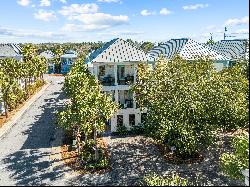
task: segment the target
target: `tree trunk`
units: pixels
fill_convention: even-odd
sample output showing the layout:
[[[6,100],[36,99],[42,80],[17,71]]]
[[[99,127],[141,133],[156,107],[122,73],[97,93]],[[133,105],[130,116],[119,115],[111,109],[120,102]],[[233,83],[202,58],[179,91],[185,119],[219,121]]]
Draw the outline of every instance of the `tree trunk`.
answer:
[[[95,160],[96,162],[99,158],[97,146],[97,133],[96,126],[95,124],[94,130],[94,134],[95,148]]]
[[[85,143],[87,143],[88,137],[87,133],[86,135],[85,133]]]
[[[28,79],[24,78],[25,84],[25,90],[27,93],[27,80]]]
[[[80,126],[78,126],[77,129],[76,136],[76,140],[77,148],[78,156],[80,156],[81,151],[81,147],[80,142],[81,144],[81,139]]]
[[[8,102],[4,101],[5,115],[7,119],[8,117],[8,110],[7,103]]]

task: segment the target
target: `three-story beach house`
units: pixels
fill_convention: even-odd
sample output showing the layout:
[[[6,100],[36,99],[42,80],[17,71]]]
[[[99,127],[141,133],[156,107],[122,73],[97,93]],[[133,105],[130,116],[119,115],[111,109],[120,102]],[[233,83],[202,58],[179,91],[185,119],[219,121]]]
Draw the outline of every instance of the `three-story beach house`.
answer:
[[[120,107],[119,111],[107,122],[107,131],[113,132],[117,130],[117,127],[123,125],[129,129],[136,124],[141,123],[145,114],[138,108],[136,102],[134,93],[130,91],[131,85],[135,84],[137,76],[137,70],[138,64],[143,63],[147,63],[146,54],[141,50],[137,48],[128,42],[118,38],[106,43],[100,48],[91,53],[85,61],[88,65],[89,70],[92,72],[101,83],[103,86],[103,90],[106,94],[110,94],[115,102],[119,103]]]

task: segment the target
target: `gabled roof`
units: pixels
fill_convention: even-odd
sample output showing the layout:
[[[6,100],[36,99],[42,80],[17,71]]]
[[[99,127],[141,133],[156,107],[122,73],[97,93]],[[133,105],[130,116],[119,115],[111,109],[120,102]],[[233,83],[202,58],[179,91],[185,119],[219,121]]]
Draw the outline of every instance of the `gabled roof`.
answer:
[[[77,54],[78,56],[77,52],[76,52],[72,50],[69,50],[65,52],[61,57],[62,58],[77,58]]]
[[[116,38],[106,43],[100,48],[91,53],[86,60],[85,63],[100,62],[132,62],[143,61],[147,61],[147,60],[145,52],[133,46],[128,42],[118,38]]]
[[[52,59],[54,57],[54,53],[48,50],[46,51],[45,51],[41,53],[40,52],[40,56],[45,57],[47,59]]]
[[[0,57],[22,57],[21,47],[17,44],[0,44]]]
[[[206,45],[209,47],[213,50],[218,52],[224,55],[231,60],[239,59],[240,58],[244,58],[246,54],[246,40],[242,39],[239,39],[235,40],[223,40],[216,42],[217,43]]]
[[[199,57],[210,57],[211,59],[218,60],[227,60],[226,56],[217,52],[212,49],[201,44],[191,39],[186,38],[183,38],[179,39],[172,39],[160,45],[155,47],[151,50],[149,52],[147,58],[148,56],[148,61],[156,61],[158,57],[162,54],[166,59],[170,59],[178,55],[187,60],[193,60]]]

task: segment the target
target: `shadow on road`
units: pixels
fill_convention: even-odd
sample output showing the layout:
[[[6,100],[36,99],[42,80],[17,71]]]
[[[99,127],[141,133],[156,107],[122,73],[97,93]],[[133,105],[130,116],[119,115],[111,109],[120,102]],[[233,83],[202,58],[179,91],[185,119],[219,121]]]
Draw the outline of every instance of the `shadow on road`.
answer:
[[[28,124],[29,128],[21,133],[28,136],[21,149],[14,153],[6,156],[3,160],[4,167],[11,173],[11,177],[16,183],[16,185],[47,185],[59,178],[64,174],[62,170],[64,169],[63,166],[58,166],[53,170],[50,166],[59,160],[50,161],[51,146],[51,142],[55,139],[54,135],[56,131],[57,127],[55,123],[56,117],[56,111],[62,109],[65,96],[62,92],[55,92],[51,91],[53,92],[45,94],[34,103],[29,110],[24,114],[23,119],[27,115],[34,113],[40,114],[35,116],[35,120],[32,124]],[[38,110],[38,112],[35,111],[31,112],[32,108],[34,110]],[[39,106],[40,102],[43,103]],[[59,145],[53,145],[56,146],[61,146]]]

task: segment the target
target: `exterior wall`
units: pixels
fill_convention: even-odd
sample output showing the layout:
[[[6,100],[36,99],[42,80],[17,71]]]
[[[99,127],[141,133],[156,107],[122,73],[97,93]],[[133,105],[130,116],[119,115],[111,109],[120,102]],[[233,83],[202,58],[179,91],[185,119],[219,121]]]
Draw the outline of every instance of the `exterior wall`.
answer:
[[[132,109],[120,109],[111,119],[111,132],[115,132],[117,129],[117,115],[123,115],[123,124],[128,130],[132,127],[129,124],[129,115],[131,114],[135,114],[135,125],[139,124],[140,122],[141,124],[141,113],[140,109],[130,108]]]
[[[222,69],[230,66],[230,62],[228,61],[215,61],[213,64],[216,69],[216,71],[221,71]]]
[[[73,58],[61,58],[61,73],[64,74],[68,73],[70,71],[71,67],[75,61],[77,59]]]

